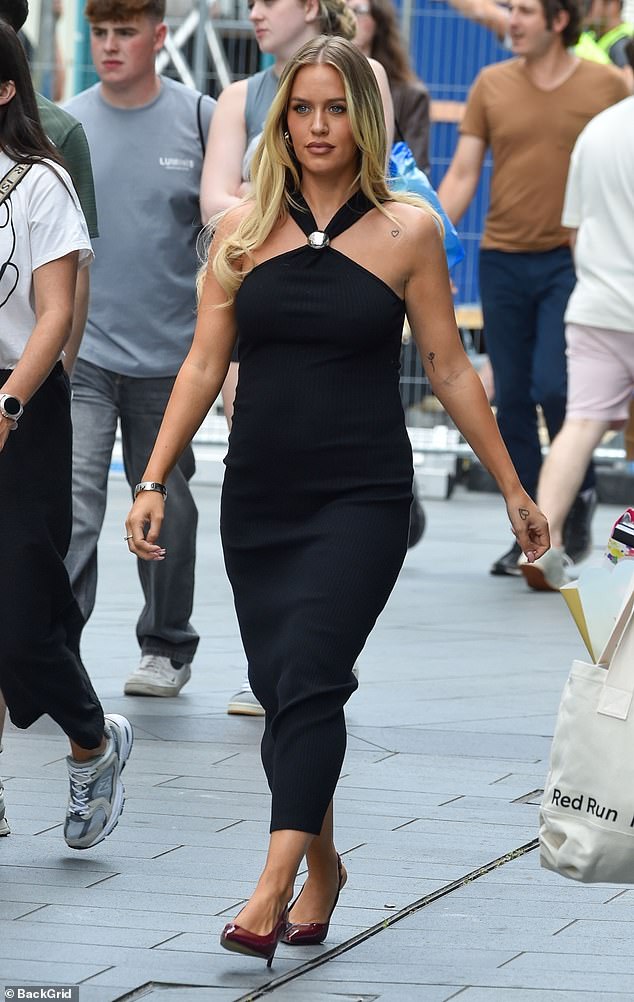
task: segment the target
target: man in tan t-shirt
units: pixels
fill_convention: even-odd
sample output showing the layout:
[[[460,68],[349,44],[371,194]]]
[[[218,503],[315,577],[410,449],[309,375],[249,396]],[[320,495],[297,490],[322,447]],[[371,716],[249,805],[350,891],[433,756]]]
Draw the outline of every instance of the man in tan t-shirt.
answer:
[[[463,215],[476,192],[488,146],[493,158],[490,203],[480,254],[480,284],[486,343],[494,374],[498,424],[525,488],[535,496],[541,461],[536,405],[540,404],[551,440],[564,421],[566,402],[564,311],[576,279],[567,233],[560,223],[570,153],[581,130],[594,115],[627,96],[627,87],[617,69],[581,60],[569,51],[579,36],[581,17],[576,0],[511,0],[509,28],[515,59],[484,68],[471,90],[454,159],[438,191],[449,217],[456,223]],[[570,517],[565,539],[570,556],[579,561],[590,547],[590,521],[595,502],[594,473],[589,469]],[[491,567],[491,573],[519,575],[520,550],[516,543]]]

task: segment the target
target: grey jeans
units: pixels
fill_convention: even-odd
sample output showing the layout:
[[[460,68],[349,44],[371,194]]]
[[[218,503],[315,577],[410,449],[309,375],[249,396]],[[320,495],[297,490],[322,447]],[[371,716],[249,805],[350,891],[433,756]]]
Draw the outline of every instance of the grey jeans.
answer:
[[[140,481],[153,446],[175,378],[140,378],[124,376],[77,359],[72,384],[73,456],[73,526],[71,542],[65,562],[76,599],[86,621],[94,609],[97,581],[97,547],[106,509],[107,483],[117,425],[120,419],[125,475],[131,488]],[[193,451],[188,446],[167,482],[168,498],[160,542],[167,550],[167,559],[161,562],[136,561],[145,600],[137,625],[137,638],[143,654],[163,655],[181,663],[191,663],[200,639],[189,621],[193,603],[197,518],[197,510],[188,483],[195,470]],[[110,543],[119,548],[121,561],[131,560],[123,539],[123,520],[120,534]]]

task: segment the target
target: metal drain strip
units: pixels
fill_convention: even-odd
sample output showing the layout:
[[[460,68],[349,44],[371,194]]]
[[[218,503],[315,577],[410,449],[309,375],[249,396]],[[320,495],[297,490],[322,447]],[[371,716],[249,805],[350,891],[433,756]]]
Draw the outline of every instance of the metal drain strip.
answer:
[[[419,911],[443,897],[490,873],[496,869],[536,849],[540,841],[536,838],[529,842],[449,883],[440,887],[341,944],[294,969],[239,997],[235,1002],[255,1002],[282,986],[295,980],[338,957],[413,914]]]
[[[338,957],[429,905],[506,864],[525,855],[538,847],[539,841],[536,837],[529,842],[450,882],[422,897],[362,932],[281,976],[272,979],[236,999],[235,1002],[254,1002]],[[155,990],[181,988],[184,993],[190,990],[212,987],[208,985],[189,985],[161,982],[149,982],[117,998],[114,1002],[136,1002]]]

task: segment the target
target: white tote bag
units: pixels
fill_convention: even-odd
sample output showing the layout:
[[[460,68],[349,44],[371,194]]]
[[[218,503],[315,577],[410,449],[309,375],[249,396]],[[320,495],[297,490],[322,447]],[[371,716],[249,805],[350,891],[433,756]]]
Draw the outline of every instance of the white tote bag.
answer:
[[[629,595],[600,660],[604,666],[574,661],[562,697],[552,745],[550,767],[540,811],[540,865],[562,875],[583,882],[634,883],[634,595]]]

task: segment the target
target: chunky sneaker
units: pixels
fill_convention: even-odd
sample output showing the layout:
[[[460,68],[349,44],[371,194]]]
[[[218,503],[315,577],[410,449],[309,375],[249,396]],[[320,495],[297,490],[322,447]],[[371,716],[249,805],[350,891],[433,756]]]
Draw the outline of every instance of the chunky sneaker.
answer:
[[[490,574],[497,576],[521,576],[521,572],[518,563],[522,555],[522,551],[520,545],[515,541],[508,552],[499,558],[490,568]]]
[[[10,835],[10,828],[6,818],[5,811],[4,788],[2,784],[2,780],[0,778],[0,837]]]
[[[140,665],[128,678],[124,687],[124,694],[129,695],[168,697],[177,696],[182,688],[191,679],[191,669],[190,664],[182,664],[172,660],[168,657],[154,654],[146,654],[141,657]]]
[[[77,849],[85,849],[96,845],[108,836],[116,826],[122,813],[125,799],[125,789],[120,778],[133,745],[133,732],[131,724],[124,716],[113,714],[105,716],[105,731],[108,741],[107,749],[99,756],[86,762],[79,762],[68,755],[67,760],[70,782],[70,793],[64,829],[64,837],[69,847]]]
[[[228,704],[227,711],[228,714],[242,715],[261,716],[265,715],[265,710],[259,702],[251,689],[248,678],[248,672],[245,673],[241,687],[231,698]]]
[[[590,554],[592,547],[591,523],[597,503],[597,494],[595,488],[588,488],[577,496],[567,516],[563,530],[563,545],[565,551],[573,563],[578,564]]]
[[[551,548],[544,555],[531,564],[523,556],[520,562],[520,570],[532,590],[557,592],[564,585],[572,581],[573,577],[570,571],[572,563],[570,559],[562,548]]]

